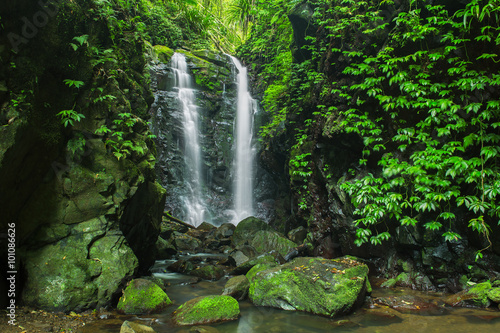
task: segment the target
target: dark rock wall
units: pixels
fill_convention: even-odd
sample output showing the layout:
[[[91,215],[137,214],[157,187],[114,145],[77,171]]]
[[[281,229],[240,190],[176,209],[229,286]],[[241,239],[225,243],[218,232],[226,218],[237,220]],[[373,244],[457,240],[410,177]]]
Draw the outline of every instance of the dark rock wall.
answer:
[[[10,32],[23,38],[23,18],[35,18],[47,12],[40,5],[27,1],[1,3],[3,28],[0,39],[1,72],[2,91],[0,95],[0,233],[5,233],[10,222],[16,225],[17,304],[26,304],[49,310],[71,311],[109,305],[125,283],[134,275],[149,268],[152,263],[165,199],[165,190],[155,182],[155,148],[147,124],[147,112],[152,101],[146,66],[149,46],[142,40],[131,36],[120,36],[120,44],[115,48],[111,37],[116,37],[107,20],[95,13],[99,6],[92,1],[53,1],[50,8],[58,10],[38,27],[16,47],[8,38]],[[110,136],[94,133],[102,124],[117,132],[113,124],[119,113],[130,113],[134,124],[124,136],[139,149],[118,160],[108,144]],[[79,122],[75,120],[72,126],[64,127],[58,113],[72,108],[86,117]],[[87,34],[89,39],[76,50],[69,43],[77,43],[74,38]],[[63,82],[68,79],[84,82],[81,88],[70,87]],[[5,237],[0,242],[3,254],[7,246]],[[2,268],[6,256],[1,254]],[[103,53],[106,48],[112,53]]]

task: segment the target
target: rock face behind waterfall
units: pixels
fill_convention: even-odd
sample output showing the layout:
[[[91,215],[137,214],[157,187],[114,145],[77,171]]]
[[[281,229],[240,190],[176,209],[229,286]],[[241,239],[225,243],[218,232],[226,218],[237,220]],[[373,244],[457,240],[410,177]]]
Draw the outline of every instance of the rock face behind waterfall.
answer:
[[[208,212],[206,219],[217,225],[232,220],[233,198],[232,190],[234,175],[233,169],[234,153],[234,125],[236,113],[237,97],[236,71],[228,55],[206,51],[194,51],[176,50],[185,55],[194,86],[198,110],[203,180],[205,190],[203,194]],[[152,67],[152,77],[155,101],[151,109],[153,130],[157,137],[158,153],[157,174],[163,186],[167,191],[166,209],[176,216],[183,218],[182,197],[186,196],[187,184],[183,184],[184,151],[182,116],[175,88],[175,75],[169,65],[170,57],[174,52],[162,51],[161,62]],[[276,196],[272,189],[276,186],[270,186],[267,173],[259,169],[256,183],[258,187],[254,193],[258,193],[257,202],[264,202]],[[266,205],[258,203],[257,216],[264,217],[270,214]]]
[[[346,256],[341,258],[331,260],[327,259],[302,257],[283,265],[273,267],[259,272],[252,278],[249,293],[250,299],[255,305],[276,307],[286,310],[298,310],[331,317],[349,313],[363,304],[366,292],[371,290],[368,280],[368,267],[354,258]]]

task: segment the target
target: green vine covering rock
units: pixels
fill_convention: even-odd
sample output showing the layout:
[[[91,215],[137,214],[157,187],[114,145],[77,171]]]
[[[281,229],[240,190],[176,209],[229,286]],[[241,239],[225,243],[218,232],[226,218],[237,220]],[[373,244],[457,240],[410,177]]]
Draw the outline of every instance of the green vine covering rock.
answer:
[[[235,320],[238,318],[240,311],[238,302],[232,297],[223,295],[221,296],[202,296],[191,300],[181,305],[174,313],[174,321],[179,325],[192,325],[205,324],[231,320]]]
[[[167,294],[156,284],[148,280],[142,279],[136,279],[131,281],[125,290],[119,300],[117,307],[118,310],[126,314],[135,314],[156,313],[172,303]]]

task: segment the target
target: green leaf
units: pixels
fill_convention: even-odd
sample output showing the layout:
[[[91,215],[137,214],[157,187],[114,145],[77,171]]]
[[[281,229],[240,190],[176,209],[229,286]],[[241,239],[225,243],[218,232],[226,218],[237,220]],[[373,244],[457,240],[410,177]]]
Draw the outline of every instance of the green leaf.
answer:
[[[445,241],[451,242],[453,241],[457,241],[463,238],[458,234],[454,232],[448,231],[442,234],[444,235]]]
[[[442,227],[442,224],[438,222],[434,221],[430,222],[429,222],[425,224],[424,223],[424,227],[428,230],[433,230],[431,231],[438,230]]]
[[[69,79],[65,79],[63,82],[70,87],[74,87],[79,88],[84,85],[84,82],[82,81],[73,80]]]

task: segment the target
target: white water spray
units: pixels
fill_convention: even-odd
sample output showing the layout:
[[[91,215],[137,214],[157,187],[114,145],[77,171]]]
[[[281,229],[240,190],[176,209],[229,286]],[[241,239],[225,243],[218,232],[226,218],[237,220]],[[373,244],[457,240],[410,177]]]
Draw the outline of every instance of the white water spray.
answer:
[[[233,185],[234,189],[234,218],[233,223],[237,224],[238,222],[247,217],[253,215],[253,176],[254,150],[252,146],[253,130],[253,117],[256,110],[256,103],[252,98],[248,89],[247,69],[235,58],[231,56],[233,62],[238,71],[237,79],[238,89],[237,109],[234,132],[235,140],[235,177]]]
[[[197,107],[195,103],[195,90],[192,88],[191,77],[188,71],[186,59],[184,55],[179,53],[174,53],[171,60],[172,64],[172,68],[175,73],[176,81],[176,86],[178,89],[178,99],[183,112],[183,123],[185,147],[185,152],[184,156],[186,168],[186,177],[188,189],[188,195],[184,199],[184,204],[186,211],[185,221],[197,227],[203,222],[206,208],[202,196],[202,171],[201,152],[198,135],[199,135],[198,124],[198,114]]]

